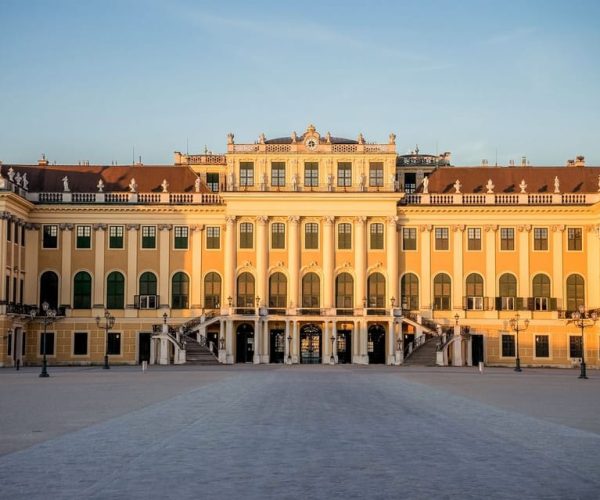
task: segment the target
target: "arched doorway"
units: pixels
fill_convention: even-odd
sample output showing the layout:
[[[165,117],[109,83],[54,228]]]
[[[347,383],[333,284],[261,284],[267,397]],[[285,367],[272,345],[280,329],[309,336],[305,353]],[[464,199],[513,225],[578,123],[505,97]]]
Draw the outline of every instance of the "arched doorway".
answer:
[[[253,361],[254,349],[254,327],[248,323],[243,323],[238,326],[236,332],[236,363],[249,363]]]
[[[321,329],[313,324],[303,325],[300,331],[300,347],[301,353],[300,362],[303,364],[317,364],[321,363]]]
[[[57,309],[58,305],[58,278],[57,274],[51,271],[46,271],[41,275],[40,282],[40,298],[39,303],[40,307],[44,302],[48,302],[50,309]]]
[[[272,328],[270,331],[270,363],[284,363],[285,348],[285,344],[287,341],[285,337],[285,330],[281,328]]]
[[[368,332],[368,352],[369,364],[385,364],[385,343],[386,335],[385,328],[379,324],[374,324],[369,327]]]
[[[351,334],[351,330],[347,329],[338,329],[336,339],[336,345],[338,364],[348,364],[352,363],[352,349]]]

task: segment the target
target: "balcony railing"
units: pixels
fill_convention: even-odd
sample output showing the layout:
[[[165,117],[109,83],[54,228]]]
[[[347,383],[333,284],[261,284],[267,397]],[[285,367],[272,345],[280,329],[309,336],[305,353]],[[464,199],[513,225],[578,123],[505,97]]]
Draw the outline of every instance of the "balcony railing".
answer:
[[[408,194],[403,198],[402,203],[408,205],[518,205],[588,205],[600,202],[600,193],[566,193],[562,194],[554,193],[445,193],[415,193],[413,194]]]
[[[96,193],[47,192],[26,192],[26,198],[33,203],[56,204],[140,204],[215,205],[222,205],[223,201],[220,195],[216,193],[143,193],[118,192]]]
[[[30,316],[31,310],[36,310],[36,316],[45,316],[44,312],[42,308],[36,305],[32,305],[13,303],[5,303],[5,311],[7,315],[26,316]],[[56,317],[64,317],[66,314],[66,306],[60,306],[55,309],[56,311]]]

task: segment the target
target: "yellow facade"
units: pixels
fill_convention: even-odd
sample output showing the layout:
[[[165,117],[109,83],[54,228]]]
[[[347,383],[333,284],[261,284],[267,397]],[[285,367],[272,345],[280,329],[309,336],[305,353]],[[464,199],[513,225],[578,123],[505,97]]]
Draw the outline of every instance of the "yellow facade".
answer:
[[[385,144],[369,144],[361,137],[351,141],[320,135],[311,125],[303,135],[272,141],[261,136],[255,144],[236,144],[230,134],[226,155],[176,155],[174,167],[134,167],[120,189],[74,192],[37,184],[25,189],[14,175],[46,169],[74,179],[92,175],[77,167],[29,166],[3,166],[0,187],[1,280],[0,287],[0,365],[39,364],[42,323],[27,314],[46,297],[45,286],[56,286],[54,307],[65,306],[65,314],[47,328],[54,334],[50,364],[99,364],[105,355],[106,337],[95,321],[108,307],[115,318],[111,362],[133,364],[147,357],[145,340],[162,328],[164,313],[172,328],[197,323],[196,333],[222,344],[221,362],[252,361],[256,363],[308,361],[401,364],[410,342],[424,332],[459,330],[482,345],[482,360],[491,365],[513,365],[516,356],[510,319],[530,320],[527,329],[519,332],[519,354],[523,365],[568,367],[579,362],[577,343],[582,331],[568,320],[570,306],[583,304],[588,310],[600,305],[600,201],[597,191],[580,192],[576,198],[556,190],[542,199],[522,191],[510,199],[490,192],[474,195],[455,188],[435,193],[422,186],[419,193],[405,193],[399,180],[394,134]],[[161,186],[160,179],[146,192],[136,190],[131,176],[164,175],[169,185],[190,169],[200,181],[175,193]],[[585,356],[589,366],[600,366],[600,330],[594,325],[585,329]],[[318,356],[305,360],[309,328],[319,331]],[[431,182],[455,167],[444,167],[430,174]],[[435,277],[449,277],[444,297]],[[540,274],[548,278],[549,292],[540,292]],[[472,352],[463,354],[460,364],[478,361]],[[83,272],[92,280],[85,286],[75,280]],[[404,287],[415,276],[413,299]],[[155,289],[145,281],[149,272],[155,277]],[[219,192],[205,192],[211,180]],[[218,276],[218,285],[208,284],[209,277]],[[580,275],[583,285],[569,279]]]

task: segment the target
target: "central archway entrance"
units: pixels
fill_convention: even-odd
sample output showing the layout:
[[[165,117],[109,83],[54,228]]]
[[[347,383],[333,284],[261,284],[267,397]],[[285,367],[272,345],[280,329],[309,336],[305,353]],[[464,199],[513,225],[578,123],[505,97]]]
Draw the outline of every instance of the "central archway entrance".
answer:
[[[254,350],[254,327],[248,323],[243,323],[238,326],[236,332],[236,363],[249,363],[253,362]]]
[[[385,364],[385,340],[386,336],[385,329],[382,325],[374,324],[369,327],[368,332],[368,352],[369,364]]]
[[[301,326],[300,335],[300,347],[301,353],[300,362],[303,364],[317,364],[321,363],[321,329],[315,325],[311,324]]]

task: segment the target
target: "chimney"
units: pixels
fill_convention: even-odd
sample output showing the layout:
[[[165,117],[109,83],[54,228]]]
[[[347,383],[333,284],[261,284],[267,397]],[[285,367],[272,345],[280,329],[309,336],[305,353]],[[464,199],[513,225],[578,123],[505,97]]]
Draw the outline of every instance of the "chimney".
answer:
[[[575,160],[575,166],[578,167],[585,167],[585,157],[581,155],[578,155]]]
[[[523,167],[527,166],[528,162],[527,161],[527,157],[525,156],[524,155],[521,159],[521,166]]]
[[[488,160],[486,159],[482,159],[481,164],[482,167],[487,167],[488,165]]]
[[[49,161],[46,159],[45,154],[42,154],[42,156],[38,161],[38,166],[45,166],[49,165]]]

